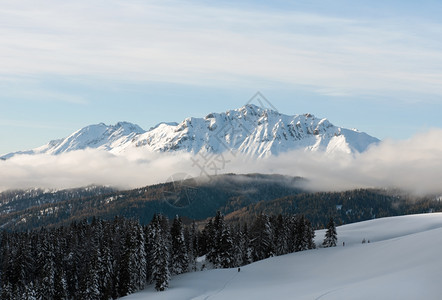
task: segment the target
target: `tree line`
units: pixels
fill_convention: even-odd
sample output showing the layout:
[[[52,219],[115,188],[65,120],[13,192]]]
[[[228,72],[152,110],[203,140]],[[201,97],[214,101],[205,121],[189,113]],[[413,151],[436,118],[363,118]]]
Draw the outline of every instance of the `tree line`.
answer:
[[[158,291],[164,291],[168,286],[171,276],[212,267],[217,268],[229,268],[241,266],[270,257],[315,248],[314,238],[315,234],[310,222],[302,215],[277,216],[259,215],[249,224],[228,225],[219,211],[215,217],[209,220],[200,231],[195,221],[186,227],[178,216],[171,221],[163,215],[155,215],[148,225],[142,226],[138,221],[119,217],[106,221],[94,218],[89,222],[85,220],[56,228],[46,228],[25,232],[2,232],[0,243],[0,263],[1,299],[115,299],[143,289],[145,285],[153,283]],[[206,257],[204,265],[197,264],[197,258]]]

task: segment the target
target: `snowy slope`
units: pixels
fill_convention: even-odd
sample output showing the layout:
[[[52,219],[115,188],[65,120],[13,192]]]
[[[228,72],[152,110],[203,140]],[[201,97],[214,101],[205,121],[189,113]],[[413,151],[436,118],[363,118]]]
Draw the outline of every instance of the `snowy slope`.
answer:
[[[4,158],[9,158],[16,154],[36,154],[43,153],[56,155],[59,154],[77,150],[82,150],[88,148],[102,149],[103,150],[109,151],[123,147],[132,141],[136,136],[145,132],[142,128],[134,124],[126,122],[120,122],[115,125],[106,125],[103,123],[87,126],[73,133],[64,139],[54,140],[45,145],[35,149],[27,151],[22,151],[5,155]]]
[[[442,248],[442,213],[433,214],[406,216],[380,219],[337,227],[339,247],[306,251],[268,259],[243,267],[239,274],[236,269],[214,270],[184,274],[173,278],[167,291],[158,293],[150,285],[143,291],[124,298],[129,300],[146,299],[158,300],[191,299],[310,299],[332,300],[353,299],[441,299],[442,289],[440,282],[442,275],[442,260],[439,253]],[[324,231],[317,231],[317,242],[323,239]],[[363,238],[370,240],[370,243],[361,244]],[[341,246],[344,240],[346,247]]]
[[[326,119],[317,118],[310,114],[290,116],[253,105],[247,105],[242,108],[221,113],[212,113],[203,118],[188,118],[180,123],[161,123],[146,132],[136,125],[128,123],[119,123],[113,127],[102,124],[88,126],[76,132],[64,139],[53,141],[42,147],[32,150],[18,153],[39,153],[58,154],[70,151],[88,148],[96,148],[105,150],[115,154],[122,154],[134,148],[141,148],[157,152],[180,151],[194,153],[207,152],[220,153],[226,151],[233,151],[256,157],[265,157],[296,149],[302,149],[306,151],[337,152],[352,153],[365,151],[371,145],[379,140],[364,133],[334,126]],[[4,156],[11,157],[15,153]]]

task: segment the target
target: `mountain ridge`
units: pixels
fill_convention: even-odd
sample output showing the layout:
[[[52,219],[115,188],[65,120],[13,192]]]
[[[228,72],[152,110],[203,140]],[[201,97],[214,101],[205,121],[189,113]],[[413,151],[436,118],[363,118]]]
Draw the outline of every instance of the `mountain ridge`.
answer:
[[[213,176],[211,181],[204,177],[161,183],[128,190],[119,190],[108,187],[93,186],[89,187],[46,192],[38,189],[27,191],[9,191],[0,193],[0,228],[7,230],[25,231],[46,226],[60,226],[84,219],[92,220],[93,217],[110,220],[117,216],[138,220],[144,225],[149,223],[155,214],[162,214],[172,219],[178,214],[186,220],[204,220],[215,215],[220,210],[230,224],[238,224],[251,221],[254,217],[262,213],[271,214],[304,214],[316,228],[323,228],[331,216],[339,224],[353,223],[358,221],[397,215],[442,211],[442,205],[435,196],[417,197],[386,190],[362,189],[339,192],[315,192],[305,188],[306,178],[272,174],[252,173],[254,174],[225,174]]]
[[[156,152],[172,152],[181,151],[195,154],[202,153],[219,153],[230,151],[254,157],[268,157],[292,150],[299,149],[306,151],[333,153],[340,152],[351,154],[365,151],[370,145],[378,143],[378,139],[360,131],[335,126],[325,118],[316,118],[313,114],[291,115],[286,115],[274,110],[262,108],[252,104],[248,104],[240,108],[220,113],[210,113],[202,118],[188,117],[179,123],[171,122],[162,122],[146,131],[139,126],[128,122],[120,122],[114,125],[108,125],[101,123],[87,126],[76,131],[65,138],[54,140],[43,146],[30,150],[13,152],[0,157],[6,159],[18,154],[47,154],[56,155],[72,151],[90,148],[104,150],[114,154],[121,155],[132,149],[141,148]]]

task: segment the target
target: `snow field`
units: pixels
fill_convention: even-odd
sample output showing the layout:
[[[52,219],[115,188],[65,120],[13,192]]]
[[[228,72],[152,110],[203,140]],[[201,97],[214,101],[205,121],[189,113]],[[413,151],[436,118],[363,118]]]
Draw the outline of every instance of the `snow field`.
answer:
[[[165,299],[169,300],[198,299],[319,299],[323,300],[346,299],[441,299],[442,289],[440,282],[442,275],[442,213],[405,216],[379,219],[337,227],[339,247],[310,250],[271,258],[242,267],[239,274],[236,269],[222,269],[183,274],[172,278],[169,289],[164,292],[156,292],[151,284],[145,290],[127,297],[124,299]],[[316,231],[316,239],[317,245],[322,241],[325,231]],[[371,243],[360,243],[364,238]],[[345,240],[345,248],[341,245]]]

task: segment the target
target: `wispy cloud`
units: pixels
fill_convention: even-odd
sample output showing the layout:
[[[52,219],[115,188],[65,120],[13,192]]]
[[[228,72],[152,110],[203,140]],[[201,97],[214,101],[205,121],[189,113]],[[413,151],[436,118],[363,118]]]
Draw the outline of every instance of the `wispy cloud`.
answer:
[[[333,96],[352,95],[362,95],[384,92],[406,92],[442,95],[442,46],[437,37],[442,25],[425,22],[417,22],[410,25],[408,20],[394,19],[380,20],[341,18],[298,11],[267,11],[246,7],[240,8],[222,7],[175,1],[119,1],[93,2],[81,0],[75,2],[35,1],[6,1],[0,10],[0,35],[2,39],[0,46],[0,56],[9,58],[2,62],[1,76],[54,74],[62,76],[81,76],[136,81],[158,81],[210,85],[250,85],[259,80],[311,87],[316,92]]]
[[[84,105],[88,104],[87,99],[81,96],[73,94],[72,92],[59,92],[39,87],[34,84],[28,84],[25,89],[13,88],[6,86],[2,91],[2,99],[30,99],[31,101],[46,102],[63,102],[71,104],[77,104]]]
[[[246,173],[272,173],[295,176],[301,176],[309,179],[309,188],[316,190],[335,191],[359,188],[398,188],[418,194],[442,193],[442,187],[440,183],[442,176],[442,130],[432,130],[405,141],[387,140],[361,154],[350,156],[346,154],[330,156],[318,153],[309,153],[302,151],[291,152],[267,159],[253,160],[240,156],[234,157],[225,156],[230,160],[223,172]],[[60,188],[77,187],[92,184],[110,185],[122,188],[133,188],[166,181],[172,175],[178,173],[187,173],[193,176],[200,176],[200,170],[192,165],[191,155],[181,153],[175,154],[153,153],[138,149],[123,156],[116,156],[105,152],[94,150],[76,151],[57,156],[45,155],[20,155],[5,161],[0,161],[0,189],[39,187],[50,188]]]

